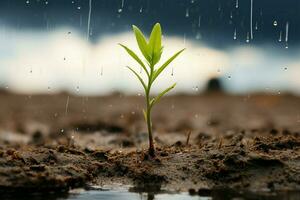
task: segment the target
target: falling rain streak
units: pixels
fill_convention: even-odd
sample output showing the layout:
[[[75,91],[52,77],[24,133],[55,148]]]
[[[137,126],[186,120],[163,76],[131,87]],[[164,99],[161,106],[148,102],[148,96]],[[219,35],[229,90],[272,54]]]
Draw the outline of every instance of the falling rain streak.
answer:
[[[198,26],[200,29],[201,23],[201,15],[199,15],[198,22]]]
[[[234,33],[233,39],[236,40],[237,38],[237,33],[235,28]]]
[[[289,28],[289,22],[287,22],[286,25],[286,35],[285,36],[286,48],[288,48],[288,42]]]
[[[253,0],[251,0],[251,4],[250,15],[250,35],[252,41],[253,39]]]
[[[122,0],[121,3],[121,8],[118,9],[118,11],[120,14],[123,10],[124,6],[124,0]]]
[[[92,0],[89,0],[89,8],[88,19],[87,34],[87,42],[89,40],[90,32],[90,25],[91,19],[92,5]]]
[[[65,115],[69,114],[68,113],[69,99],[70,97],[68,95],[65,108]]]
[[[185,17],[187,17],[188,19],[189,15],[189,8],[187,8],[186,11]]]
[[[281,42],[282,40],[282,31],[280,31],[279,37],[278,41]]]

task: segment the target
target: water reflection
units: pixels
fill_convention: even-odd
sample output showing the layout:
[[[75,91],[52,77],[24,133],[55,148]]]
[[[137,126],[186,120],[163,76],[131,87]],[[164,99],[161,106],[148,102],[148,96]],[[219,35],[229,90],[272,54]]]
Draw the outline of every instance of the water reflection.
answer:
[[[33,194],[30,195],[26,194],[20,194],[16,193],[11,195],[6,195],[0,194],[0,199],[13,200],[13,199],[20,200],[30,199],[33,200],[89,200],[93,199],[102,200],[143,200],[170,200],[168,199],[176,200],[230,200],[234,199],[245,200],[286,200],[298,200],[300,195],[300,191],[289,191],[274,193],[258,193],[246,191],[236,191],[228,189],[219,189],[210,191],[204,195],[203,193],[192,195],[185,193],[172,193],[163,191],[159,192],[140,192],[138,193],[134,192],[130,192],[126,189],[108,190],[99,189],[95,190],[74,190],[69,193]]]

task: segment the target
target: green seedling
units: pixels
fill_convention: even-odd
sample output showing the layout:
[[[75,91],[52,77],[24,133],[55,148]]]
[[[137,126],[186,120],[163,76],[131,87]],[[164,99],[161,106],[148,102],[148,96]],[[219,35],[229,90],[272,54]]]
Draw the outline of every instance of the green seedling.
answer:
[[[133,31],[135,35],[138,46],[141,52],[145,59],[145,63],[138,57],[136,53],[124,45],[120,44],[126,51],[143,69],[147,76],[147,80],[143,80],[143,78],[132,68],[128,66],[127,67],[138,79],[142,85],[145,91],[146,109],[143,109],[143,113],[145,120],[147,124],[149,140],[149,153],[151,156],[155,156],[155,151],[153,139],[152,130],[151,112],[154,105],[158,103],[161,98],[175,87],[176,83],[167,88],[155,97],[150,96],[151,87],[155,81],[173,60],[180,54],[184,51],[184,49],[180,50],[167,60],[165,63],[158,67],[155,66],[160,61],[163,50],[162,41],[162,33],[160,24],[156,23],[153,28],[148,41],[139,28],[133,25]]]

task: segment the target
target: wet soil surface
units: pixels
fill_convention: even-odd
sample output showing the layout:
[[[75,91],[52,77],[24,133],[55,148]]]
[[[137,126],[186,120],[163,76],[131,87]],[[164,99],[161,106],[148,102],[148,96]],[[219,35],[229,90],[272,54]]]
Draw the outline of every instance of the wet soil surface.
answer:
[[[165,98],[153,111],[153,119],[156,150],[156,158],[150,157],[147,153],[147,133],[141,110],[143,103],[143,97],[126,97],[120,94],[103,97],[82,97],[63,94],[33,96],[0,93],[0,193],[13,194],[20,192],[63,192],[73,188],[83,187],[87,189],[92,185],[108,185],[117,183],[134,186],[132,192],[183,191],[202,196],[208,195],[217,189],[227,188],[227,191],[253,191],[266,193],[300,190],[300,98],[289,95],[273,95],[231,96],[223,94],[213,94],[198,96],[179,95]]]

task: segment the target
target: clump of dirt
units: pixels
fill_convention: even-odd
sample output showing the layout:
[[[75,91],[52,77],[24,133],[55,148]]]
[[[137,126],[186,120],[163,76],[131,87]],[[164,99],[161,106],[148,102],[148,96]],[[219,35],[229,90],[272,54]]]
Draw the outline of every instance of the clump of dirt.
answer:
[[[125,97],[119,98],[115,96],[90,98],[70,97],[68,114],[64,110],[66,95],[46,96],[33,96],[25,102],[26,97],[12,94],[1,94],[0,115],[0,192],[10,192],[23,191],[42,192],[65,191],[75,187],[83,187],[89,184],[106,185],[115,183],[132,184],[135,191],[157,191],[161,189],[188,191],[192,194],[211,194],[214,188],[227,188],[251,191],[265,191],[294,190],[300,189],[300,137],[297,111],[300,107],[299,98],[291,96],[253,96],[245,101],[244,97],[210,93],[204,96],[177,96],[166,98],[154,113],[156,148],[156,157],[147,156],[147,134],[142,115],[137,114],[142,106],[142,99],[137,97]]]

